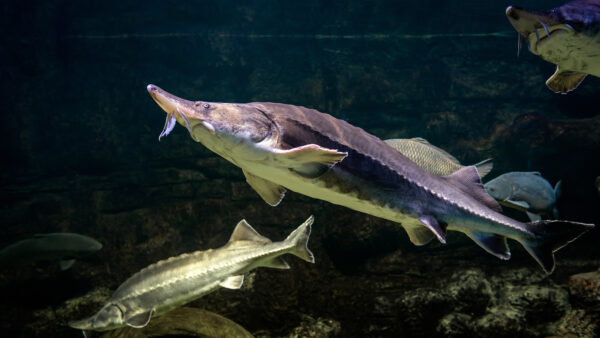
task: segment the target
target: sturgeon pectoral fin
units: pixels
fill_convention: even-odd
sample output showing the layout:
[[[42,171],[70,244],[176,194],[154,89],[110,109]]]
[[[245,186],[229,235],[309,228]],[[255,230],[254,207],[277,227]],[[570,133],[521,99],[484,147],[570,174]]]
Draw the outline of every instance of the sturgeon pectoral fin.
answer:
[[[309,144],[303,146],[287,150],[276,150],[275,153],[276,154],[275,158],[277,162],[304,177],[311,178],[317,178],[326,172],[329,168],[345,158],[348,154],[345,152],[340,152],[336,150],[324,148],[315,144]]]
[[[261,235],[251,226],[244,220],[241,220],[236,226],[231,236],[230,235],[229,243],[239,241],[250,241],[260,243],[271,243],[271,240]]]
[[[421,246],[426,244],[430,242],[435,236],[432,231],[427,228],[421,227],[410,227],[405,229],[409,236],[410,240],[414,245]]]
[[[146,326],[149,322],[153,313],[154,313],[154,309],[150,310],[139,314],[137,314],[131,317],[126,320],[126,325],[130,326],[134,328],[141,328]]]
[[[446,237],[446,231],[445,226],[442,226],[433,216],[427,215],[423,215],[419,217],[419,221],[429,229],[438,239],[441,243],[445,244],[446,242],[445,235]]]
[[[586,73],[582,73],[573,71],[563,71],[557,66],[555,73],[546,81],[546,85],[553,91],[557,93],[565,94],[577,88],[587,75]]]
[[[244,279],[244,275],[237,275],[235,276],[231,276],[227,278],[222,282],[219,285],[222,287],[230,289],[240,289],[243,284]]]
[[[473,240],[477,244],[489,253],[501,259],[506,260],[510,259],[511,254],[505,237],[494,234],[491,234],[479,232],[475,232],[471,233],[467,233],[467,236]]]
[[[75,263],[75,259],[70,259],[68,260],[63,260],[59,261],[59,266],[61,271],[64,271],[68,269]]]
[[[177,123],[176,121],[175,114],[171,113],[167,115],[164,127],[158,138],[160,142],[161,138],[167,136],[174,128]]]
[[[247,182],[258,194],[266,203],[272,206],[277,206],[281,201],[285,195],[286,189],[279,185],[249,173],[247,171],[243,170]]]

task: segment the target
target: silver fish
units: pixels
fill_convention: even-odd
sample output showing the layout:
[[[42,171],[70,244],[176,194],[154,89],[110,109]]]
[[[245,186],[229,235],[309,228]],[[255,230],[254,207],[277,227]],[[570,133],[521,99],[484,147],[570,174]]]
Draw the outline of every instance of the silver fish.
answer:
[[[510,172],[499,176],[491,180],[484,185],[486,191],[502,205],[519,210],[525,211],[530,219],[534,221],[540,220],[542,216],[558,218],[558,212],[556,208],[556,201],[561,192],[561,180],[553,188],[550,184],[539,172]]]
[[[520,242],[549,274],[555,266],[553,253],[592,228],[594,224],[588,224],[564,221],[546,221],[523,223],[501,214],[501,207],[484,189],[475,166],[465,167],[447,176],[432,175],[378,138],[344,121],[311,109],[278,103],[258,103],[236,104],[184,100],[153,85],[148,85],[147,89],[151,96],[168,114],[177,111],[177,122],[189,129],[191,138],[241,168],[249,184],[269,205],[279,205],[287,189],[312,197],[347,207],[365,213],[400,223],[408,233],[412,243],[423,246],[435,237],[442,243],[446,243],[446,230],[462,231],[488,252],[502,259],[509,259],[510,252],[505,238],[510,238]]]
[[[390,139],[383,141],[397,150],[431,174],[438,175],[449,175],[458,170],[464,168],[456,158],[442,149],[431,144],[426,140],[422,138],[413,138],[409,139]],[[491,159],[487,159],[473,165],[476,167],[481,178],[486,175],[493,169],[493,163]]]
[[[79,321],[69,322],[70,326],[77,329],[103,331],[128,326],[139,328],[146,326],[153,316],[158,316],[196,299],[221,287],[232,289],[238,289],[242,286],[245,273],[257,267],[269,267],[289,270],[289,265],[279,256],[289,253],[314,264],[314,256],[307,247],[307,243],[314,218],[311,216],[282,242],[273,242],[257,233],[245,220],[240,221],[233,232],[227,244],[220,248],[180,255],[151,265],[135,274],[122,284],[103,307],[95,315]]]
[[[506,10],[506,14],[510,22],[519,34],[519,44],[522,36],[528,42],[530,51],[547,61],[557,65],[555,73],[546,81],[546,85],[555,92],[565,94],[577,88],[588,74],[600,77],[600,0],[576,0],[547,11],[530,11],[517,7],[509,6]]]
[[[30,263],[35,261],[52,260],[59,261],[61,270],[66,270],[72,266],[76,259],[90,255],[98,251],[102,248],[102,244],[96,240],[90,237],[73,233],[50,233],[46,234],[37,234],[30,238],[16,242],[0,250],[0,266],[12,266]]]

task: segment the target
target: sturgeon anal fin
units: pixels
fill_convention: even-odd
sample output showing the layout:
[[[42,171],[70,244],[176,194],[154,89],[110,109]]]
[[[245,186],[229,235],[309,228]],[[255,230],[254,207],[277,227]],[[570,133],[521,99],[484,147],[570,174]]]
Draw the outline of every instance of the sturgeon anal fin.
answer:
[[[507,242],[505,237],[494,234],[491,234],[479,232],[473,232],[471,233],[467,233],[467,236],[473,240],[477,244],[489,253],[501,259],[506,260],[510,259],[511,255]]]
[[[275,150],[275,160],[284,166],[304,177],[311,178],[316,178],[324,174],[329,168],[345,158],[347,156],[347,152],[340,152],[336,150],[324,148],[315,144],[309,144],[303,146],[287,150]]]
[[[476,167],[480,177],[482,178],[488,174],[493,168],[493,159],[489,158],[473,165]]]
[[[427,228],[419,227],[410,227],[405,229],[409,236],[410,240],[414,245],[421,246],[426,244],[430,242],[435,236],[432,231]]]
[[[546,86],[556,93],[566,94],[571,91],[577,88],[587,75],[586,73],[577,72],[573,71],[563,71],[557,66],[555,73],[546,81]]]
[[[279,185],[254,175],[244,170],[243,171],[247,182],[258,194],[266,203],[272,206],[277,206],[281,201],[285,195],[286,189]]]
[[[251,226],[244,220],[241,220],[236,226],[229,239],[229,243],[239,241],[249,241],[266,244],[267,243],[271,243],[271,240],[261,235]]]
[[[281,257],[277,257],[275,258],[262,263],[261,264],[262,267],[266,267],[280,269],[290,269],[290,267],[288,263]]]
[[[171,113],[167,115],[164,127],[158,138],[160,142],[161,138],[167,136],[174,128],[177,123],[175,116],[173,113]]]
[[[68,260],[60,260],[59,262],[59,266],[61,271],[64,271],[68,269],[75,263],[75,259],[70,259]]]
[[[134,328],[142,328],[146,326],[149,322],[153,313],[154,313],[154,309],[150,310],[139,314],[137,314],[131,317],[126,320],[126,325],[130,326]]]
[[[529,211],[526,211],[527,216],[528,216],[531,221],[540,221],[542,219],[540,215]]]
[[[466,166],[444,177],[453,185],[465,193],[480,201],[489,208],[498,212],[502,211],[501,207],[495,199],[489,195],[483,186],[478,172],[475,166]]]
[[[523,201],[516,201],[508,199],[506,200],[501,201],[502,204],[508,207],[520,210],[525,211],[530,208],[530,206],[527,202]]]
[[[240,289],[243,284],[244,279],[244,275],[238,275],[234,276],[231,276],[227,278],[219,284],[222,287],[230,289]]]
[[[445,244],[446,242],[445,235],[446,237],[446,230],[444,226],[440,225],[438,221],[432,216],[428,215],[423,215],[419,217],[419,221],[429,229],[438,239],[441,243]]]

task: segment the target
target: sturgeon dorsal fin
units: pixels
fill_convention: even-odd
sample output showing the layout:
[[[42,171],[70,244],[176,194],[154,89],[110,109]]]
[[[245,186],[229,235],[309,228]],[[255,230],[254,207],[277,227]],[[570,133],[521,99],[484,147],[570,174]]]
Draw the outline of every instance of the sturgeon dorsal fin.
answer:
[[[465,193],[471,196],[484,204],[491,209],[499,212],[503,211],[496,200],[487,193],[482,183],[478,172],[475,166],[466,166],[449,175],[444,176],[448,181],[450,183]]]
[[[234,230],[228,242],[243,241],[251,241],[261,243],[271,243],[271,240],[261,235],[251,226],[244,220],[241,220],[237,225]]]
[[[245,170],[243,170],[247,182],[258,194],[266,203],[272,206],[277,206],[281,201],[285,195],[286,191],[284,187],[259,177],[254,175],[250,173]]]
[[[581,83],[588,74],[574,71],[562,70],[557,66],[555,73],[545,82],[549,89],[550,89],[556,93],[566,94],[571,91],[575,90]]]
[[[131,317],[126,320],[126,325],[130,326],[134,328],[142,328],[146,326],[149,322],[153,313],[154,313],[154,309],[152,309],[135,315]]]

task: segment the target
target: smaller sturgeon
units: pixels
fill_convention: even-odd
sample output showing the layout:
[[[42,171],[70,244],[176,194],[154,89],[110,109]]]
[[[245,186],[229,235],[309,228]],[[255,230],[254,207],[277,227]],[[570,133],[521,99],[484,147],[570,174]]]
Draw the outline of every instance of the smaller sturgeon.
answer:
[[[91,317],[78,321],[70,322],[69,326],[78,329],[104,331],[126,326],[137,328],[145,327],[153,316],[160,315],[196,299],[221,287],[232,289],[238,289],[242,286],[245,273],[257,267],[268,267],[282,269],[289,269],[289,265],[279,256],[289,253],[314,264],[314,257],[307,244],[314,218],[311,216],[282,242],[273,242],[261,235],[244,220],[238,223],[227,244],[220,248],[184,254],[153,264],[133,275],[118,288],[101,310]]]
[[[519,34],[519,52],[521,45],[521,37],[528,41],[529,51],[547,61],[557,65],[555,73],[546,81],[546,85],[555,92],[565,94],[577,88],[584,78],[589,74],[600,77],[600,0],[576,0],[546,11],[530,11],[517,7],[509,6],[506,10],[506,14],[510,22]]]
[[[465,167],[452,155],[440,148],[433,145],[423,138],[412,138],[410,139],[390,139],[383,141],[400,152],[428,172],[432,174],[440,176],[449,175]],[[493,169],[493,163],[491,159],[487,159],[473,165],[476,167],[480,177],[487,175]]]

